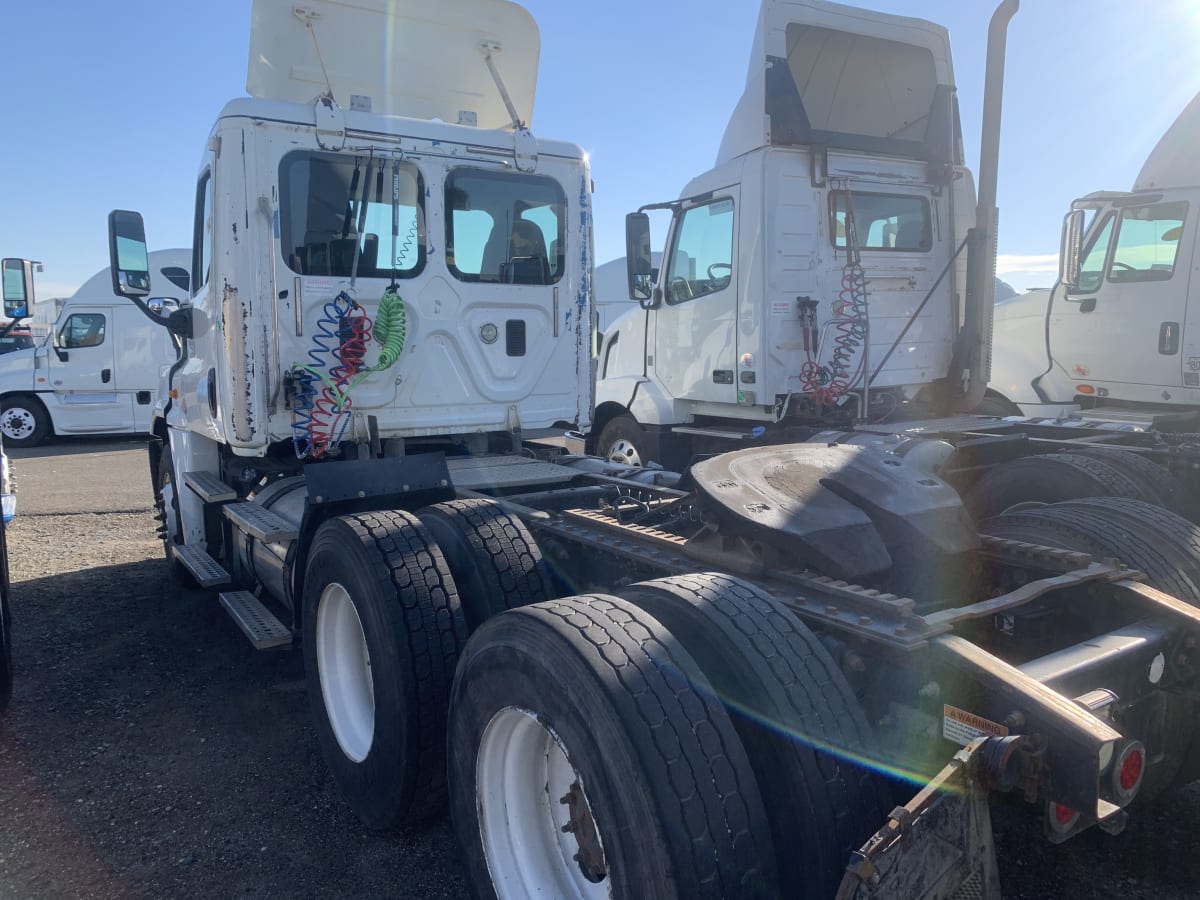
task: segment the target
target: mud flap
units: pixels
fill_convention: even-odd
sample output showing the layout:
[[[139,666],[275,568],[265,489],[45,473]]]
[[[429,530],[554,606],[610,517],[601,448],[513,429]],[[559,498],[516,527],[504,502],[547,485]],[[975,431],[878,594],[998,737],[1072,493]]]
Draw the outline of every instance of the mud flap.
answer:
[[[1000,891],[988,803],[991,761],[1000,761],[1002,770],[1016,747],[1010,740],[988,737],[977,739],[955,755],[948,765],[907,804],[891,812],[888,822],[852,857],[836,896],[839,900],[1000,900]]]

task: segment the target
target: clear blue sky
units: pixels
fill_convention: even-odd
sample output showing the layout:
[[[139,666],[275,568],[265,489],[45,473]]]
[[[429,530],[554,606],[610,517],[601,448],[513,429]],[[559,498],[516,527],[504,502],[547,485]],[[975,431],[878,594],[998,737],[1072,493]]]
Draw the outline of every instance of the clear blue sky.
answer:
[[[143,211],[152,247],[188,246],[194,185],[204,137],[225,101],[244,94],[250,1],[246,0],[93,2],[6,3],[0,77],[7,103],[0,153],[3,191],[0,254],[44,260],[38,296],[64,295],[106,264],[106,214],[115,206]],[[1161,132],[1200,88],[1200,4],[1194,0],[1026,0],[1010,31],[1000,182],[1002,276],[1020,288],[1051,283],[1061,218],[1073,198],[1096,189],[1128,189]],[[542,36],[541,72],[533,126],[535,134],[577,142],[591,153],[595,186],[597,260],[623,255],[623,215],[642,203],[674,197],[690,176],[711,167],[729,114],[743,87],[758,0],[609,0],[593,5],[571,0],[528,0]],[[936,21],[950,28],[969,164],[977,166],[983,56],[991,0],[868,0],[865,5]]]

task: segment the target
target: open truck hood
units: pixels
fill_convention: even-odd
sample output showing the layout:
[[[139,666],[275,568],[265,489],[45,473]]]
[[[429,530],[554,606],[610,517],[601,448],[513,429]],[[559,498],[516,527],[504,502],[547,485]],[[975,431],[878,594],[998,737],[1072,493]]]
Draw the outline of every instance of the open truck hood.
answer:
[[[945,101],[934,103],[938,95],[954,85],[948,30],[921,19],[887,15],[821,0],[764,0],[752,49],[745,91],[728,125],[718,155],[718,165],[758,148],[774,144],[821,144],[927,158],[928,153],[920,150],[931,130],[946,131],[935,139],[944,145],[951,124],[939,120]]]
[[[531,124],[540,47],[538,28],[526,9],[504,0],[333,0],[253,0],[247,90],[254,97],[311,105],[331,89],[335,102],[343,108],[499,129],[511,126],[511,119],[487,66],[482,46],[487,45],[519,116],[527,127]]]

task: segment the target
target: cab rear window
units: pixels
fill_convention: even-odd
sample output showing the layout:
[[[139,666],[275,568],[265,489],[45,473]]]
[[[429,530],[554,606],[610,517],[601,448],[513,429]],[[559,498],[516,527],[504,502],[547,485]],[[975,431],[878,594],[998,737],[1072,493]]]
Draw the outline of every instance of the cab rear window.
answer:
[[[857,247],[861,250],[877,250],[901,252],[929,252],[932,248],[932,234],[929,203],[925,198],[916,196],[861,192],[850,192],[849,206],[854,227]],[[830,195],[830,230],[835,247],[842,249],[847,248],[847,205],[845,192],[835,192]]]

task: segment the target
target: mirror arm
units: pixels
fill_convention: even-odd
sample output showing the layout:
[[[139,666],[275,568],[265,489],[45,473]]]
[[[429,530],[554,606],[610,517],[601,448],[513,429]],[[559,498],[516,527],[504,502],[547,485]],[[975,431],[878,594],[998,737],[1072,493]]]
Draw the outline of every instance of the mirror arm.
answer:
[[[0,327],[0,339],[6,337],[21,320],[19,319],[12,319],[7,323]]]
[[[167,328],[170,333],[182,338],[189,339],[193,337],[191,307],[173,310],[165,317],[152,312],[143,300],[133,297],[129,298],[144,315],[157,325]]]

